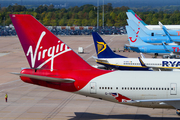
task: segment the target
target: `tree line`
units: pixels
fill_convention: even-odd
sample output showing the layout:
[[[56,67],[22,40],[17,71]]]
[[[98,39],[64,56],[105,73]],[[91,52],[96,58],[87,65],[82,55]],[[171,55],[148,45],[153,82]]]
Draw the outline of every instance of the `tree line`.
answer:
[[[93,5],[87,4],[79,7],[77,6],[66,9],[65,8],[59,9],[55,9],[53,5],[41,5],[36,8],[30,8],[28,9],[24,6],[19,5],[15,4],[16,5],[10,5],[7,7],[0,8],[0,25],[8,25],[12,23],[10,19],[9,14],[30,14],[32,15],[43,24],[47,26],[96,26],[97,24],[97,7]],[[157,25],[159,20],[160,21],[164,24],[180,24],[180,12],[177,10],[172,12],[164,11],[152,11],[140,12],[136,11],[138,9],[134,9],[138,15],[144,22],[148,24]],[[127,19],[126,13],[129,8],[125,6],[113,8],[111,3],[107,3],[109,4],[104,5],[104,25],[107,26],[123,26],[127,25],[126,19]],[[103,6],[99,6],[99,26],[102,26],[102,14]]]

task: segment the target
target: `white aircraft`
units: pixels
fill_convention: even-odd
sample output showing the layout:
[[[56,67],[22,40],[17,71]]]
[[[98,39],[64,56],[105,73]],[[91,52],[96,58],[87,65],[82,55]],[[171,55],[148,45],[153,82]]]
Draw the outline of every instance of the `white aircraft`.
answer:
[[[142,107],[157,108],[170,108],[177,109],[177,114],[180,114],[179,110],[180,108],[180,82],[178,78],[180,77],[180,72],[138,71],[117,71],[96,69],[90,65],[74,52],[74,51],[58,38],[54,35],[45,27],[33,17],[31,15],[19,14],[11,14],[10,17],[15,28],[20,41],[30,66],[29,70],[28,68],[24,69],[19,73],[13,73],[20,76],[21,80],[28,83],[42,86],[74,93],[109,101],[122,104]]]
[[[100,64],[105,66],[106,68],[111,69],[128,70],[153,70],[157,71],[161,70],[162,71],[166,70],[170,71],[176,69],[180,69],[180,60],[178,59],[172,59],[148,58],[144,58],[144,57],[140,59],[136,58],[128,58],[124,56],[120,55],[114,53],[106,43],[99,35],[97,32],[94,32],[92,33],[94,42],[97,55],[98,59],[97,57],[96,62]]]

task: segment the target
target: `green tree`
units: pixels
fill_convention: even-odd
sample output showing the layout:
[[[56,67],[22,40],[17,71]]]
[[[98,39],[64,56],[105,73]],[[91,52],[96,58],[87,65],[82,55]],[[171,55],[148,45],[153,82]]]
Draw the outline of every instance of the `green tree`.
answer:
[[[89,13],[89,19],[93,19],[96,15],[94,11],[92,9]]]
[[[74,19],[74,21],[73,25],[77,26],[81,26],[82,24],[81,23],[81,19]]]
[[[83,19],[82,22],[82,26],[87,26],[88,24],[88,20],[87,19]]]
[[[66,19],[62,18],[59,22],[59,25],[62,26],[66,26]]]
[[[51,26],[57,26],[57,23],[55,19],[52,19],[50,23]]]

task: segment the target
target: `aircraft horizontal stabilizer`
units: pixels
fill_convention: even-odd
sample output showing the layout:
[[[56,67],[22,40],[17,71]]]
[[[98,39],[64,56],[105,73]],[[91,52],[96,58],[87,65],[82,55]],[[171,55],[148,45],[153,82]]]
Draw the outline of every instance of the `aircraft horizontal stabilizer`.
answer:
[[[139,48],[140,47],[128,45],[126,43],[126,46],[130,48],[130,50],[136,51],[140,51]]]
[[[40,80],[50,82],[60,82],[67,83],[71,83],[75,82],[75,80],[67,78],[56,78],[43,76],[35,75],[26,74],[16,73],[11,73],[17,75],[31,78]]]
[[[129,45],[128,44],[124,44],[128,47],[133,48],[137,48],[138,50],[138,47]]]
[[[103,63],[110,63],[106,60],[100,59],[96,59],[96,62]]]
[[[92,56],[92,58],[96,60],[97,59],[99,58],[95,56]]]

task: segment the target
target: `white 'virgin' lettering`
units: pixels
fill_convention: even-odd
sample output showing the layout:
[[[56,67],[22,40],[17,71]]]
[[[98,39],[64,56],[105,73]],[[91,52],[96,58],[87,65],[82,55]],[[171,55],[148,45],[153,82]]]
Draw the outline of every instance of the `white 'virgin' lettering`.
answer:
[[[37,68],[40,68],[48,62],[51,61],[51,71],[53,71],[53,67],[54,59],[55,57],[59,56],[59,55],[71,50],[70,48],[68,49],[67,45],[66,45],[62,42],[61,44],[61,41],[58,41],[58,44],[55,46],[50,47],[47,49],[43,49],[43,46],[42,46],[39,48],[41,42],[43,38],[46,34],[46,33],[47,32],[43,31],[40,36],[38,42],[36,46],[34,54],[33,51],[32,46],[30,45],[26,55],[27,56],[31,55],[30,56],[31,60],[31,64],[32,68],[34,68],[36,60],[36,57],[39,62],[42,59],[46,58],[44,62],[40,64]],[[47,58],[48,56],[48,60]]]

